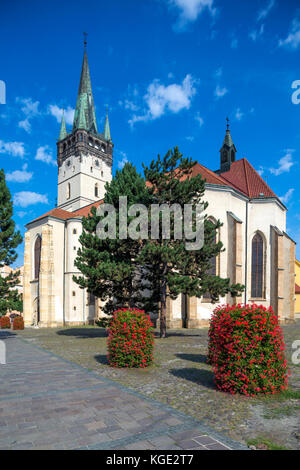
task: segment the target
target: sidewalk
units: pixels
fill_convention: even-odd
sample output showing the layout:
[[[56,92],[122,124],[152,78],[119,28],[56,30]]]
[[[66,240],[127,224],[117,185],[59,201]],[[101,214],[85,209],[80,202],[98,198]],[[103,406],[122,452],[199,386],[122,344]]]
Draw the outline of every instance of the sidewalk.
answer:
[[[11,332],[1,330],[0,339],[5,342],[7,350],[7,365],[0,365],[0,449],[112,449],[211,450],[246,449],[243,445],[215,432],[196,420],[164,404],[145,397],[134,391],[55,355],[20,339]]]

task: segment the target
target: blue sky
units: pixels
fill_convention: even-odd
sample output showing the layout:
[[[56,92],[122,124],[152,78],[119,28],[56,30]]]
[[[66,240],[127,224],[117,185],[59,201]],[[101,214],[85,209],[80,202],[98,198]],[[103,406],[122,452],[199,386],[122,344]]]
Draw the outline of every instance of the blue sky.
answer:
[[[299,187],[300,125],[300,71],[300,2],[289,0],[250,0],[241,2],[214,0],[158,0],[62,1],[12,0],[1,5],[1,23],[0,38],[1,58],[0,79],[6,83],[6,104],[0,104],[0,167],[4,168],[15,203],[14,219],[24,235],[24,224],[54,207],[57,187],[56,145],[62,108],[66,109],[67,127],[71,127],[72,113],[76,102],[83,52],[83,31],[88,31],[88,54],[98,125],[101,132],[104,125],[105,109],[108,104],[112,138],[114,143],[114,171],[129,159],[142,171],[142,162],[149,163],[158,153],[162,154],[177,144],[181,151],[213,170],[219,168],[219,152],[224,136],[228,114],[233,139],[238,151],[237,158],[246,157],[288,207],[287,232],[298,242],[297,254],[300,259],[300,191]],[[22,256],[23,246],[18,250]]]

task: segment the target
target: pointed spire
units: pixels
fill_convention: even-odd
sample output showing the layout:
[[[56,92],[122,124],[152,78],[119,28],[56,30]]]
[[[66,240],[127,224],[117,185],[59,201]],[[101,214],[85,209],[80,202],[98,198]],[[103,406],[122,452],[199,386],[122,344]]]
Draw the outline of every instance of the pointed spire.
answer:
[[[97,134],[97,126],[95,114],[95,109],[92,91],[90,75],[87,56],[86,45],[86,32],[85,34],[84,49],[84,54],[81,73],[79,88],[77,98],[75,113],[74,115],[73,130],[78,129],[79,127],[80,113],[81,115],[83,111],[85,115],[85,129],[89,131]],[[83,121],[81,118],[81,125]]]
[[[220,150],[220,168],[219,172],[225,172],[230,170],[231,164],[235,161],[236,153],[237,151],[232,139],[229,127],[229,118],[227,117],[226,119],[227,123],[225,136],[224,139],[222,146]]]
[[[59,137],[59,141],[63,140],[66,136],[67,137],[66,125],[64,113],[64,109],[63,112],[61,124]]]
[[[109,123],[108,114],[108,110],[107,110],[105,123],[104,132],[104,138],[109,141],[111,141],[111,136]]]
[[[229,118],[227,117],[226,116],[227,126],[225,137],[223,142],[223,146],[226,145],[229,147],[230,147],[234,146],[230,131],[229,126]]]

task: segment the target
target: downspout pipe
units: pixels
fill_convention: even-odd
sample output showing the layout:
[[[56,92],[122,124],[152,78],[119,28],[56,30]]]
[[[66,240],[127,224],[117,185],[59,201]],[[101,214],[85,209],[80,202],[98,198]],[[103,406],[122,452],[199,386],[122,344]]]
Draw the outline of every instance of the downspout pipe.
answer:
[[[66,242],[66,235],[65,237],[66,231],[66,225],[67,221],[65,221],[64,226],[64,238],[63,257],[63,326],[65,326],[65,297],[66,299],[65,290],[65,280],[66,266],[66,262],[65,249],[66,245],[65,240]]]
[[[248,297],[247,294],[247,290],[248,266],[248,199],[246,202],[246,212],[245,231],[245,286],[244,299],[244,303],[247,304]]]

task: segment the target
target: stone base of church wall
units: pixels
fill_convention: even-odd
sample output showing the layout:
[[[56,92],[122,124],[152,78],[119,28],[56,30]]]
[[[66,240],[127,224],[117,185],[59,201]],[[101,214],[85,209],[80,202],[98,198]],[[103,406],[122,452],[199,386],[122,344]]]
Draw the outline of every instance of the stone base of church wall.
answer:
[[[170,319],[166,321],[167,327],[169,329],[179,329],[183,327],[181,319],[176,319],[170,320]],[[159,320],[157,323],[157,327],[159,327]]]
[[[208,327],[209,325],[209,320],[205,319],[188,319],[187,322],[187,328],[190,329],[195,328],[199,328]]]

